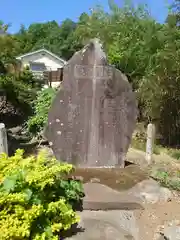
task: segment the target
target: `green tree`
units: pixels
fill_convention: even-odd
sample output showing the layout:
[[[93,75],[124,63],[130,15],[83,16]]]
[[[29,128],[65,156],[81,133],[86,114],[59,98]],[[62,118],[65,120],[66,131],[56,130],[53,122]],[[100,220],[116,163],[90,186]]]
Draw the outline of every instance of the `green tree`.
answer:
[[[17,111],[24,116],[26,116],[30,114],[32,114],[32,109],[31,105],[32,101],[36,98],[37,91],[40,87],[36,85],[36,81],[33,77],[31,73],[26,70],[17,75],[12,74],[8,74],[0,76],[0,88],[2,92],[3,90],[5,97],[6,95],[6,103],[10,103],[13,107],[16,113]]]
[[[110,13],[106,13],[100,8],[95,8],[90,15],[82,15],[77,26],[76,32],[81,41],[94,37],[100,38],[107,52],[110,63],[114,65],[129,76],[135,90],[138,94],[140,114],[140,120],[147,121],[151,120],[156,122],[159,131],[162,135],[165,144],[175,144],[180,136],[179,110],[180,112],[179,97],[180,86],[179,83],[179,51],[180,47],[179,30],[178,24],[173,25],[168,23],[166,24],[159,24],[152,18],[148,12],[148,7],[139,5],[136,9],[132,4],[125,4],[121,9],[111,1],[110,4]]]
[[[15,41],[13,36],[7,33],[8,27],[8,25],[4,24],[3,25],[0,21],[0,30],[2,30],[3,34],[0,35],[0,58],[1,66],[5,66],[3,67],[6,68],[6,70],[10,70],[10,69],[14,68],[15,71],[18,65],[17,61],[15,57],[17,52],[18,52],[19,46],[17,42]],[[5,73],[5,69],[4,70]]]
[[[79,45],[74,36],[74,32],[76,28],[76,23],[69,19],[65,19],[60,26],[56,21],[52,21],[44,23],[35,23],[30,25],[28,29],[27,29],[22,25],[19,32],[15,35],[15,37],[20,46],[20,52],[18,53],[27,53],[27,52],[36,50],[41,48],[45,48],[65,59],[69,59],[72,55],[73,53],[79,49]]]
[[[0,57],[1,63],[0,68],[3,73],[4,67],[8,61],[14,61],[17,53],[22,53],[42,48],[46,48],[63,58],[68,59],[90,39],[96,37],[100,38],[107,53],[110,64],[114,65],[128,76],[138,97],[140,113],[139,120],[147,122],[151,120],[156,122],[159,132],[161,133],[166,144],[175,144],[180,138],[180,122],[178,118],[180,105],[179,94],[180,88],[179,84],[180,68],[179,64],[180,60],[180,35],[179,26],[180,4],[180,0],[175,0],[169,11],[168,17],[165,24],[158,23],[151,17],[147,6],[139,5],[136,8],[131,2],[127,3],[127,0],[120,9],[112,0],[109,0],[109,6],[110,10],[108,13],[100,6],[95,7],[89,14],[83,12],[76,23],[69,19],[65,19],[60,25],[54,21],[43,23],[38,23],[32,24],[26,29],[22,25],[19,32],[13,36],[7,34],[0,36]],[[6,30],[7,26],[2,24],[1,28]]]

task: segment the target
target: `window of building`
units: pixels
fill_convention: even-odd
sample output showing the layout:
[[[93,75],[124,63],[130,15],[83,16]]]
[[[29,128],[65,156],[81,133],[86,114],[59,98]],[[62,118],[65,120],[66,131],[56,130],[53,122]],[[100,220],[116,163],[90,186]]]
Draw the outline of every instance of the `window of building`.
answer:
[[[44,63],[39,63],[33,62],[31,63],[30,64],[30,69],[33,71],[45,71],[46,69],[46,67]]]

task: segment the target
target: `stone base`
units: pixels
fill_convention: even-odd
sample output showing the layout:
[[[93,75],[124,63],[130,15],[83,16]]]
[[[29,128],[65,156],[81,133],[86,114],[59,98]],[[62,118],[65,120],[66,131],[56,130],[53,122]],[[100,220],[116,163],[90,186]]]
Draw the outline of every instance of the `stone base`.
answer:
[[[133,212],[121,211],[105,211],[107,212],[101,211],[85,211],[81,213],[80,212],[81,221],[79,224],[79,232],[75,235],[66,239],[75,240],[139,240],[138,235],[138,230]]]
[[[136,185],[137,183],[142,181],[148,178],[148,177],[147,173],[140,169],[138,166],[132,164],[127,166],[123,169],[118,167],[108,168],[76,168],[75,171],[69,177],[83,181],[83,183],[99,183],[103,185],[105,185],[112,189],[119,191],[121,191],[129,189]]]
[[[124,191],[118,191],[106,186],[99,183],[95,183],[89,182],[84,184],[85,196],[83,202],[83,211],[79,213],[81,220],[78,227],[74,233],[74,235],[72,235],[66,239],[73,240],[142,240],[146,239],[148,240],[152,240],[152,237],[148,238],[144,238],[141,231],[144,226],[143,224],[148,224],[143,221],[140,226],[139,218],[143,212],[148,204],[162,203],[162,204],[171,200],[172,195],[171,191],[167,189],[162,187],[155,181],[151,179],[147,179],[136,184],[134,187]],[[147,232],[147,236],[155,234],[156,229],[150,229],[151,232]],[[166,232],[163,233],[167,235],[172,233],[172,229],[168,228]],[[170,238],[170,239],[174,240],[177,238]],[[148,220],[152,213],[150,216],[148,214]],[[159,240],[161,239],[155,238]]]
[[[139,209],[143,209],[140,198],[134,197],[129,197],[129,194],[120,192],[117,191],[104,185],[97,183],[85,183],[84,186],[85,196],[83,200],[83,209],[90,210],[126,210]]]

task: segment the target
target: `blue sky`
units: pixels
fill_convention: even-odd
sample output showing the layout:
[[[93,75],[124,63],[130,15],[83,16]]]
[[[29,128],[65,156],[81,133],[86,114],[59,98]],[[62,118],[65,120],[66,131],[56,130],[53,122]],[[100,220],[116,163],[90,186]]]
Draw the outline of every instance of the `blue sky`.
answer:
[[[34,22],[44,22],[52,20],[56,20],[60,23],[62,21],[66,18],[70,18],[74,20],[77,20],[79,16],[82,12],[86,12],[95,5],[99,4],[103,5],[106,10],[108,5],[106,0],[30,0],[24,1],[26,0],[0,0],[1,13],[0,20],[2,20],[6,23],[11,23],[12,25],[9,32],[16,32],[19,28],[20,24],[24,24],[26,26]],[[173,0],[134,0],[133,3],[148,3],[152,16],[156,18],[158,21],[163,22],[167,15],[167,3],[171,3]],[[117,3],[120,4],[124,1],[122,0],[116,0]]]

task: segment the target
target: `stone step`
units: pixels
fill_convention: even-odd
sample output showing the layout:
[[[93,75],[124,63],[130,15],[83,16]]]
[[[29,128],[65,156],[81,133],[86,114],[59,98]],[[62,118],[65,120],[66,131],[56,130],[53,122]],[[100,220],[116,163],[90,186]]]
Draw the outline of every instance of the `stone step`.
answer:
[[[83,200],[83,209],[90,210],[118,210],[116,209],[122,210],[143,209],[143,207],[141,204],[141,199],[137,197],[130,197],[125,190],[124,192],[119,192],[107,186],[97,183],[85,183],[84,186],[85,196]]]

